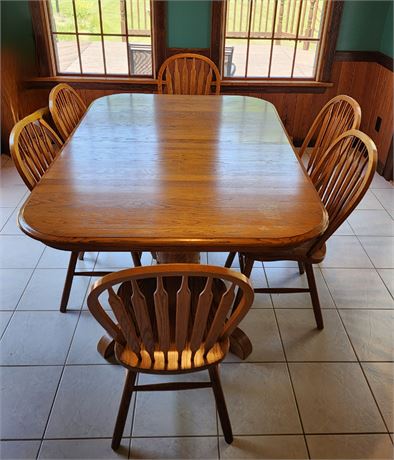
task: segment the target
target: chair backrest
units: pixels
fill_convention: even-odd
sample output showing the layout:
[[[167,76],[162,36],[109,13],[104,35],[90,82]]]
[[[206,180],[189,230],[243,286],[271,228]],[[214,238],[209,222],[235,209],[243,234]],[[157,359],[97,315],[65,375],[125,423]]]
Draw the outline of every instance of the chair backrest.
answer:
[[[12,130],[10,136],[10,149],[12,157],[16,167],[24,182],[31,191],[38,182],[58,154],[63,144],[60,138],[44,119],[49,113],[48,108],[43,108],[24,118],[17,123]]]
[[[208,58],[201,55],[190,53],[182,53],[169,57],[162,65],[158,74],[158,91],[160,94],[201,95],[220,94],[220,74],[218,69],[214,63]],[[215,91],[212,93],[212,86],[215,86]]]
[[[141,349],[148,353],[153,367],[155,359],[155,352],[164,353],[165,361],[169,360],[168,353],[177,352],[179,361],[184,350],[191,351],[191,360],[198,350],[205,357],[216,343],[227,339],[248,311],[253,301],[253,290],[248,279],[243,275],[226,268],[195,264],[164,264],[134,268],[107,275],[97,281],[93,286],[87,300],[89,310],[115,341],[121,344],[126,344],[141,359]],[[104,292],[108,293],[108,300],[118,324],[114,323],[102,307],[99,297]],[[230,312],[239,288],[241,293],[241,299],[234,312]],[[116,295],[112,288],[119,283],[120,287]]]
[[[299,151],[300,158],[302,157],[312,140],[315,140],[314,144],[310,151],[310,156],[307,167],[307,170],[310,175],[317,164],[320,158],[327,150],[332,143],[343,133],[351,129],[358,129],[361,121],[361,109],[356,100],[346,95],[338,95],[329,101],[321,110],[314,121]]]
[[[375,144],[367,135],[360,131],[352,129],[339,136],[320,158],[312,173],[311,178],[328,214],[329,220],[328,228],[312,248],[311,252],[321,247],[324,243],[348,217],[364,196],[371,182],[376,169],[377,161],[377,150]]]
[[[63,140],[66,141],[86,111],[86,105],[75,90],[66,84],[59,84],[52,89],[49,96],[49,108],[54,122]]]

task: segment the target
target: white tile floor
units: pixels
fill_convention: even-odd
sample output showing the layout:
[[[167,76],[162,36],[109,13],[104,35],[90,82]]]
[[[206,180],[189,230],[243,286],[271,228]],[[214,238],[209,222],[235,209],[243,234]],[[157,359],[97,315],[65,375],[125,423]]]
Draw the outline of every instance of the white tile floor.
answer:
[[[109,447],[123,380],[123,368],[106,363],[94,348],[103,331],[86,310],[86,293],[91,280],[80,278],[75,281],[67,315],[57,312],[69,254],[49,248],[21,234],[15,223],[17,211],[28,194],[10,160],[2,156],[0,195],[0,270],[1,458],[143,458],[368,459],[391,459],[393,454],[394,306],[393,186],[380,177],[376,177],[365,199],[357,210],[330,240],[325,261],[315,269],[325,321],[325,330],[318,332],[315,327],[309,297],[303,294],[285,295],[257,295],[253,308],[241,325],[255,344],[253,352],[245,363],[230,354],[221,367],[223,384],[235,436],[231,447],[224,442],[209,390],[173,393],[140,394],[133,400],[121,449],[115,454]],[[277,262],[258,267],[253,271],[253,282],[260,285],[305,285],[305,276],[300,276],[294,263]],[[119,269],[131,263],[128,255],[87,253],[80,266],[103,270],[107,268]],[[202,259],[222,266],[226,254],[204,254]],[[150,257],[145,255],[144,263],[151,263]],[[143,376],[143,380],[156,380],[151,376]]]

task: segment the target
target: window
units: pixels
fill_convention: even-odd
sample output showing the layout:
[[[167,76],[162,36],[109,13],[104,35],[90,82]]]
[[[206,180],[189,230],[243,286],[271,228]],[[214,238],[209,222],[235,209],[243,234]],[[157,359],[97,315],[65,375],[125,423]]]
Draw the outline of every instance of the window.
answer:
[[[326,0],[227,0],[226,4],[223,71],[223,77],[259,79],[287,79],[318,80],[321,75],[321,63],[324,52],[324,37],[331,14],[331,3]]]
[[[47,0],[48,25],[52,43],[55,69],[57,75],[128,76],[152,76],[153,72],[152,36],[152,19],[151,10],[152,4],[150,0]]]

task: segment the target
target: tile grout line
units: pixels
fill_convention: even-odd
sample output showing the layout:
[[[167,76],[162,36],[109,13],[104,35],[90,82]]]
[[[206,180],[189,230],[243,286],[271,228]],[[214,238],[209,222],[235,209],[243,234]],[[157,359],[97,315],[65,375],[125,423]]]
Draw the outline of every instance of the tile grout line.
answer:
[[[278,330],[278,332],[281,343],[286,365],[286,367],[290,382],[294,400],[296,407],[300,424],[301,426],[303,436],[305,445],[307,451],[308,459],[311,459],[311,455],[309,449],[303,423],[299,406],[292,378],[285,348],[279,323],[271,293],[270,295],[272,304],[274,308],[273,309],[275,320]],[[267,285],[269,288],[269,283],[268,278],[265,267],[263,265],[264,274]]]

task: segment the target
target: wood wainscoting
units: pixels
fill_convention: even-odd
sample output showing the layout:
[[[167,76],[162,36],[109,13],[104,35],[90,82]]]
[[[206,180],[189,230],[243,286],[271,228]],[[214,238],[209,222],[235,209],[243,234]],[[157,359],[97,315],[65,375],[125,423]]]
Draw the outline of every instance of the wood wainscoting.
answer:
[[[361,130],[368,134],[376,143],[379,156],[378,170],[381,175],[388,160],[393,137],[393,73],[386,61],[377,62],[375,58],[377,53],[348,53],[337,52],[332,69],[331,80],[332,85],[328,87],[320,86],[297,86],[291,87],[263,85],[259,82],[251,83],[222,82],[222,94],[237,94],[258,97],[272,102],[276,107],[289,135],[293,137],[295,144],[300,144],[317,114],[327,101],[338,94],[348,94],[358,101],[362,110]],[[70,82],[79,92],[87,104],[101,96],[124,92],[141,92],[152,93],[158,89],[154,81],[141,80],[130,82],[125,79],[116,83],[112,80],[99,82],[94,80],[75,83],[72,79],[61,78],[57,80]],[[40,107],[47,105],[50,89],[58,82],[48,79],[36,79],[28,82],[23,97],[25,114],[30,113]],[[6,147],[7,133],[2,130],[2,144]]]

